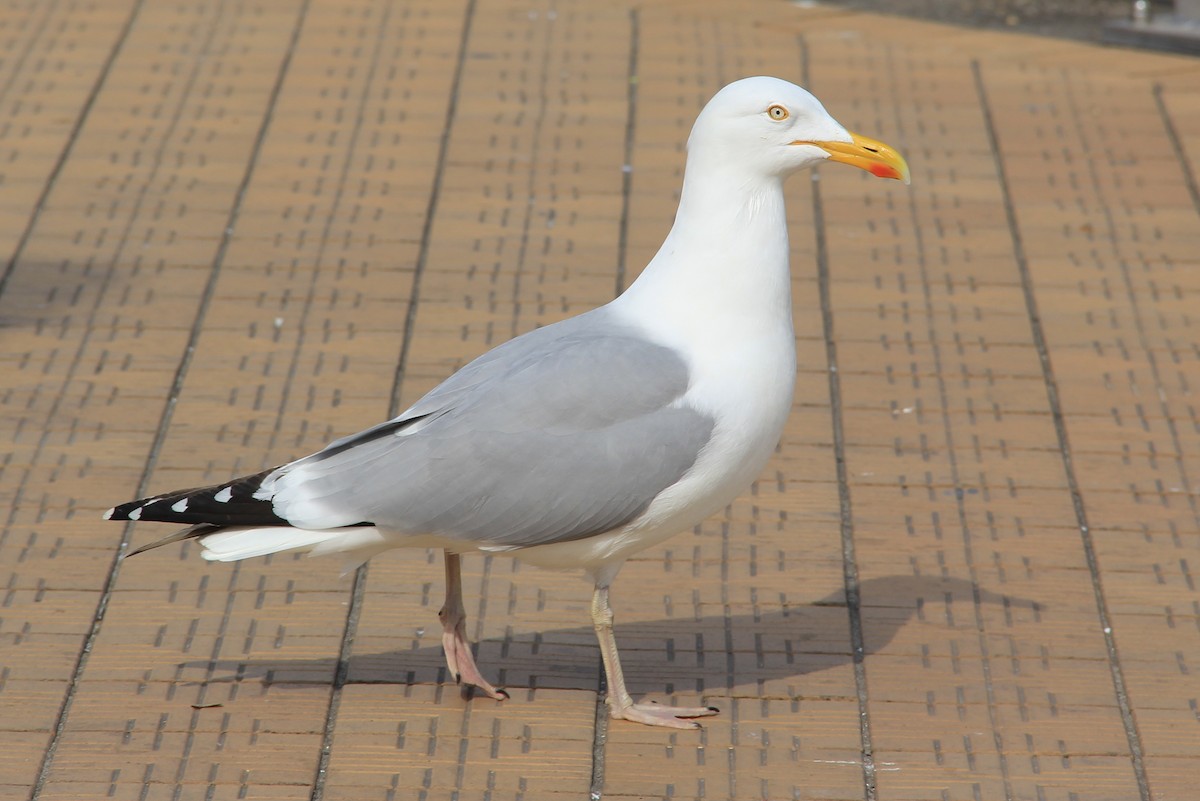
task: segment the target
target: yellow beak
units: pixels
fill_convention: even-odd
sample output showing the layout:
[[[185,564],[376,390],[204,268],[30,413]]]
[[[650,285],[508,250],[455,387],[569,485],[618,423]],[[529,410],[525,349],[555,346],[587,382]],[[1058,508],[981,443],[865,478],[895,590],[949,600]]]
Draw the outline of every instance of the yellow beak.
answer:
[[[805,144],[818,147],[829,153],[829,160],[848,164],[867,171],[878,177],[897,179],[903,181],[906,185],[910,183],[910,173],[906,161],[895,149],[881,142],[855,133],[851,133],[852,143],[797,140],[791,144]]]

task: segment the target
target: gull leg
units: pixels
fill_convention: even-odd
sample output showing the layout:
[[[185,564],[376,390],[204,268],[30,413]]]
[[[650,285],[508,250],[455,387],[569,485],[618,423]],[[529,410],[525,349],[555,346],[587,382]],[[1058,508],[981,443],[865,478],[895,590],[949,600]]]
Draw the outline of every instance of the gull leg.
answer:
[[[598,638],[608,684],[608,703],[612,719],[623,719],[655,726],[685,729],[700,729],[699,723],[689,719],[719,714],[716,707],[672,707],[651,702],[634,703],[626,688],[613,631],[613,614],[609,602],[609,587],[597,585],[594,591],[591,610],[593,625]]]
[[[476,664],[465,630],[466,615],[462,597],[461,563],[460,555],[445,551],[444,555],[445,561],[446,593],[445,602],[438,615],[443,627],[443,646],[448,668],[456,683],[471,685],[487,696],[497,700],[509,699],[509,695],[504,689],[495,687],[483,678]]]

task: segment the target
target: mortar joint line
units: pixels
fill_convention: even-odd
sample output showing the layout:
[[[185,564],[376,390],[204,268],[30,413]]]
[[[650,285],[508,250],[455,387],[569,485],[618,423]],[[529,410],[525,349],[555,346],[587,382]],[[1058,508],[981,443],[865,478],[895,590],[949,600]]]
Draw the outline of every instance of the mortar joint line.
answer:
[[[403,380],[406,372],[420,296],[419,291],[429,257],[433,223],[438,207],[448,156],[449,143],[455,120],[475,10],[476,0],[467,0],[464,8],[458,51],[434,168],[433,180],[423,222],[418,253],[414,266],[408,306],[405,314],[400,351],[389,397],[388,418],[398,415]],[[323,798],[343,689],[348,680],[349,663],[365,599],[368,566],[364,563],[356,569],[327,710],[320,751],[310,801],[319,801]]]
[[[633,175],[633,165],[637,124],[636,110],[638,97],[638,64],[640,41],[640,18],[638,8],[632,8],[629,13],[630,35],[630,50],[627,68],[627,117],[624,131],[620,222],[618,228],[617,267],[614,293],[619,296],[624,290],[627,279],[627,266]]]
[[[986,622],[982,607],[982,600],[971,529],[968,518],[955,442],[954,428],[949,411],[949,394],[946,383],[944,365],[935,322],[935,309],[921,218],[914,194],[910,191],[908,195],[908,205],[926,321],[926,333],[933,362],[947,461],[954,490],[955,505],[963,546],[963,554],[972,589],[972,608],[980,657],[980,669],[983,677],[988,718],[1006,800],[1011,801],[1014,797],[1011,773],[1000,724]],[[887,55],[889,66],[888,73],[892,82],[892,96],[898,96],[894,51],[889,47]],[[894,114],[902,140],[904,128],[901,113],[896,108]]]
[[[137,0],[119,33],[94,82],[68,134],[63,147],[47,178],[44,186],[33,206],[28,220],[0,277],[0,296],[4,293],[11,276],[26,249],[51,193],[57,182],[93,109],[96,100],[102,90],[144,4],[145,0]]]
[[[1139,791],[1140,801],[1153,801],[1144,762],[1142,741],[1133,713],[1114,636],[1097,555],[1081,491],[1078,482],[1059,392],[1038,307],[1031,274],[1017,217],[995,121],[979,60],[974,58],[971,63],[977,93],[1001,192],[1015,260],[1018,268],[1032,335],[1042,369],[1044,383],[1066,479],[1090,576],[1116,700],[1130,753],[1131,764]]]
[[[162,449],[183,381],[192,360],[200,328],[212,300],[218,275],[259,154],[305,17],[309,0],[303,1],[289,46],[285,53],[241,182],[238,187],[227,223],[223,229],[205,290],[202,295],[186,346],[172,382],[146,463],[137,485],[136,494],[144,495]],[[45,785],[89,656],[98,638],[119,575],[122,556],[127,549],[133,526],[126,523],[109,568],[90,627],[75,665],[30,797],[31,801],[38,799]],[[131,31],[143,5],[140,0],[131,12],[97,80],[43,193],[10,266],[16,261],[72,148],[74,143]],[[0,281],[0,292],[8,273]]]
[[[1181,137],[1168,109],[1164,96],[1164,86],[1160,83],[1155,83],[1152,88],[1152,93],[1164,127],[1182,171],[1195,210],[1200,215],[1200,187],[1198,187],[1196,176]]]
[[[278,409],[266,449],[268,455],[274,452],[282,429],[294,382],[298,374],[303,348],[307,340],[306,325],[312,309],[320,276],[320,269],[325,261],[335,221],[341,210],[347,184],[359,143],[370,96],[378,70],[380,56],[391,16],[392,7],[389,3],[384,7],[382,15],[377,24],[374,47],[363,82],[345,153],[329,208],[326,214],[309,272],[309,284],[301,308],[289,365],[281,385]]]
[[[433,180],[420,235],[420,243],[415,261],[403,328],[401,350],[395,371],[389,409],[389,417],[398,414],[403,382],[407,368],[420,300],[420,287],[427,265],[431,248],[432,234],[436,214],[440,204],[443,177],[446,169],[451,133],[456,120],[462,81],[475,11],[476,0],[467,0],[464,11],[462,30],[459,43],[459,51],[451,84],[443,128],[439,141]]]
[[[543,49],[539,72],[537,99],[538,107],[533,122],[533,134],[529,150],[529,168],[527,174],[527,187],[522,225],[512,285],[512,304],[510,328],[510,338],[517,336],[519,332],[518,324],[522,307],[520,295],[531,230],[537,202],[536,193],[539,174],[539,157],[547,112],[550,101],[546,90],[549,82],[550,44],[553,39],[556,17],[538,14],[537,19],[543,29]]]
[[[1109,204],[1103,201],[1099,205],[1102,210],[1108,239],[1112,246],[1112,253],[1123,282],[1132,312],[1132,320],[1155,385],[1155,394],[1175,452],[1172,459],[1182,486],[1185,490],[1184,497],[1191,511],[1193,523],[1200,527],[1200,513],[1184,457],[1185,451],[1180,434],[1167,399],[1168,395],[1145,321],[1144,314],[1129,263],[1123,254],[1117,224]],[[1198,202],[1195,194],[1195,188],[1185,154],[1162,104],[1161,91],[1156,91],[1155,96],[1164,119],[1167,136],[1171,140],[1183,169],[1184,179],[1193,193],[1193,200]],[[1078,124],[1080,110],[1068,73],[1064,72],[1063,83],[1067,93],[1071,110],[1076,121],[1077,134],[1085,152],[1090,152],[1087,127]],[[1105,192],[1094,159],[1085,159],[1094,194],[1099,198],[1104,198]],[[1162,89],[1157,84],[1155,90]]]
[[[877,801],[877,779],[869,701],[869,690],[865,662],[865,638],[861,609],[861,590],[854,533],[853,507],[846,460],[845,439],[842,414],[842,399],[829,266],[828,247],[819,172],[813,171],[810,177],[811,183],[818,291],[826,356],[831,419],[831,426],[839,500],[839,526],[842,549],[843,587],[845,592],[857,706],[864,801]],[[799,50],[802,82],[807,86],[811,85],[809,50],[805,36],[801,33],[796,39]]]
[[[298,332],[288,372],[284,381],[278,412],[267,451],[273,450],[282,425],[293,382],[298,371],[301,350],[305,340],[305,324],[313,304],[320,266],[324,260],[335,217],[339,212],[366,115],[365,111],[377,73],[392,9],[391,4],[386,4],[377,26],[374,47],[359,99],[358,106],[331,207],[327,214],[310,274],[309,291],[303,305]],[[364,562],[355,571],[326,713],[310,801],[319,801],[323,798],[332,751],[332,743],[343,691],[349,672],[349,661],[361,616],[368,568]]]
[[[640,41],[640,11],[636,7],[629,10],[629,55],[627,63],[626,114],[623,148],[621,203],[618,231],[617,262],[614,289],[615,297],[624,291],[627,275],[627,263],[633,176],[632,170],[637,118],[637,81]],[[607,701],[608,686],[606,673],[602,664],[598,670],[597,689],[592,748],[592,765],[589,789],[589,801],[600,801],[603,795],[606,761],[606,744],[611,721]]]

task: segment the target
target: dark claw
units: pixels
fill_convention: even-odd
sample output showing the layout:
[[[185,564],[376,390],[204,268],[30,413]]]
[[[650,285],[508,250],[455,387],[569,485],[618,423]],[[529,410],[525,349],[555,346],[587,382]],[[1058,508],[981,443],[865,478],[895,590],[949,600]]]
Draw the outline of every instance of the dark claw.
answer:
[[[720,712],[719,708],[718,708],[714,706],[709,706],[706,708],[710,711],[714,713],[718,713]]]
[[[502,695],[504,700],[510,700],[511,697],[507,690],[503,688],[496,688],[496,692]]]
[[[456,684],[461,684],[462,680],[461,673],[457,673],[456,672],[455,677]]]

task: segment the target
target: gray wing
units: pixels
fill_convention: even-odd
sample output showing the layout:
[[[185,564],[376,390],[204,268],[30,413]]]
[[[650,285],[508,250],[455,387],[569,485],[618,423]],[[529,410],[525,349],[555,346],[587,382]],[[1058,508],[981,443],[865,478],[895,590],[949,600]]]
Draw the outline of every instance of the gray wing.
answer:
[[[284,467],[265,481],[260,492],[270,492],[276,514],[304,528],[327,528],[365,522],[400,532],[433,533],[462,540],[520,547],[582,538],[618,527],[639,515],[659,492],[677,482],[694,463],[713,432],[713,419],[677,402],[689,386],[687,366],[676,352],[641,339],[635,332],[613,325],[602,309],[517,337],[469,364],[395,420],[334,443],[321,452]]]

